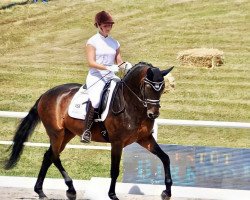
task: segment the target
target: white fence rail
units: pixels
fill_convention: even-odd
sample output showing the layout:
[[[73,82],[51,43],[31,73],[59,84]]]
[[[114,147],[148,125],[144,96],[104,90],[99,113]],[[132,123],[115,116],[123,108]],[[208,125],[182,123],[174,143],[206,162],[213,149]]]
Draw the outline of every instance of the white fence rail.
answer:
[[[185,126],[190,126],[195,127],[193,126],[205,127],[234,128],[241,128],[246,129],[244,128],[250,129],[250,123],[242,122],[235,122],[215,121],[187,120],[183,120],[163,119],[156,119],[155,121],[154,130],[154,134],[153,134],[156,140],[157,140],[158,130],[158,126],[160,125],[164,125]],[[26,116],[29,112],[20,112],[4,111],[0,111],[0,117],[18,118],[22,118]],[[75,145],[68,145],[68,148],[81,148],[85,149],[89,148],[90,149],[97,149],[110,150],[110,147],[100,146],[95,147],[91,146]],[[26,143],[26,145],[31,146],[46,146],[46,147],[50,144],[38,143]],[[8,144],[8,141],[0,141],[0,144]]]
[[[0,117],[4,117],[15,118],[23,118],[29,113],[27,112],[20,112],[6,111],[0,111]]]

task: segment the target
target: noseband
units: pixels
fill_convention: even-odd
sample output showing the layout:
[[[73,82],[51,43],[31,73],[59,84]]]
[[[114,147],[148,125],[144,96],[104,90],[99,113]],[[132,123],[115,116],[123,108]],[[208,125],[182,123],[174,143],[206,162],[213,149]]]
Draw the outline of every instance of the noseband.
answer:
[[[144,107],[147,107],[147,104],[152,104],[157,106],[157,104],[160,108],[160,102],[159,98],[158,100],[152,99],[147,98],[146,94],[145,90],[146,91],[145,87],[147,84],[151,86],[156,92],[159,92],[162,88],[164,84],[164,81],[158,82],[150,81],[149,79],[145,78],[143,81],[143,85],[141,86],[141,90],[143,98],[144,104],[143,102]]]
[[[143,106],[147,108],[148,104],[149,104],[161,107],[160,106],[160,100],[158,99],[153,99],[147,98],[146,94],[145,90],[146,91],[145,87],[147,84],[151,86],[155,91],[159,92],[162,88],[164,84],[164,80],[160,82],[155,82],[148,80],[150,79],[144,78],[143,83],[141,86],[141,90],[142,98],[141,98],[126,84],[123,80],[122,82],[131,92],[143,105]]]

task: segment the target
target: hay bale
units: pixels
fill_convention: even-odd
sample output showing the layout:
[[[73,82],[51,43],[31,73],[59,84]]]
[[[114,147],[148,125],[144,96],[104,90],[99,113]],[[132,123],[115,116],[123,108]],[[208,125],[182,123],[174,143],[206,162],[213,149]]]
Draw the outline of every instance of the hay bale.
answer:
[[[175,89],[176,84],[175,79],[171,73],[169,73],[165,76],[164,77],[165,84],[164,93],[173,92]]]
[[[218,49],[196,48],[195,49],[191,49],[179,52],[177,58],[181,63],[183,65],[194,66],[203,67],[212,68],[216,66],[221,66],[223,63],[223,51],[219,51]]]

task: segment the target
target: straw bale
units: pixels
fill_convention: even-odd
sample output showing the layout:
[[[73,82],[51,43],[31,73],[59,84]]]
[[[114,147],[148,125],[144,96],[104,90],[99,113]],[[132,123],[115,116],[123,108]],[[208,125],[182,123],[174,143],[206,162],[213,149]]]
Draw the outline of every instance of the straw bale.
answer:
[[[171,73],[169,73],[165,76],[164,77],[165,84],[164,93],[173,92],[175,89],[176,84],[175,79]]]
[[[211,68],[215,67],[220,66],[223,64],[224,57],[223,56],[223,51],[221,51],[217,49],[209,48],[211,49],[205,48],[196,48],[194,49],[190,49],[183,51],[179,52],[177,58],[181,63],[182,65],[193,66],[204,67]]]

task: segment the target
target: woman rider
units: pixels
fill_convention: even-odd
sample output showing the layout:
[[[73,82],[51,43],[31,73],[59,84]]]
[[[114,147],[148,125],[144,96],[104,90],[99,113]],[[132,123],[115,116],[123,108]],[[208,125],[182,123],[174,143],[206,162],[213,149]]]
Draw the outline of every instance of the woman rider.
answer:
[[[114,73],[119,71],[118,65],[123,63],[121,56],[120,49],[120,45],[118,41],[109,36],[114,22],[112,17],[107,11],[102,11],[97,13],[95,17],[95,26],[99,31],[89,39],[86,44],[86,50],[87,60],[89,68],[90,68],[86,79],[86,83],[90,101],[87,105],[87,112],[85,120],[85,127],[81,138],[81,142],[88,143],[91,141],[91,131],[90,131],[94,118],[94,109],[99,107],[102,92],[105,85],[108,81],[114,78],[118,78]],[[126,62],[125,65],[126,70],[132,67],[131,63]]]

